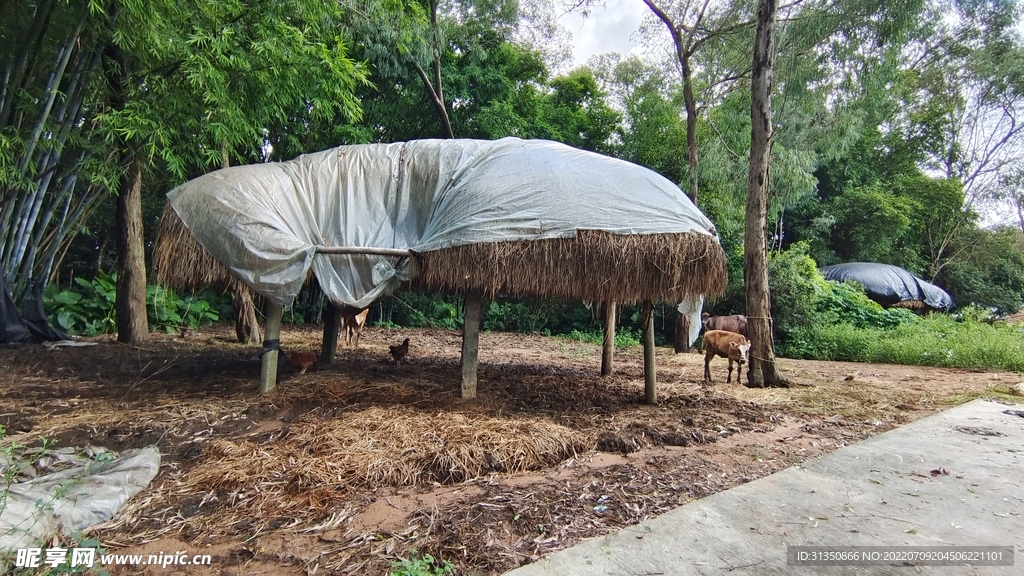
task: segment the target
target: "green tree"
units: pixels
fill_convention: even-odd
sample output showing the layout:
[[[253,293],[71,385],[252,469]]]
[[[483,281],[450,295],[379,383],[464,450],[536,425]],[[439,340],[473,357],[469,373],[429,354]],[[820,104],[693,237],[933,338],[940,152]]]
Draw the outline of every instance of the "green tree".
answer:
[[[96,4],[55,0],[0,3],[0,139],[0,271],[6,275],[16,301],[20,299],[32,279],[44,283],[79,228],[95,210],[104,193],[118,182],[117,157],[104,149],[96,128],[96,119],[104,100],[102,82],[97,81],[99,65],[104,50],[103,15],[97,15]]]
[[[687,151],[688,179],[686,193],[695,204],[698,200],[698,176],[699,150],[697,138],[698,109],[699,105],[694,86],[694,69],[698,52],[713,44],[730,40],[734,35],[748,38],[753,29],[749,3],[741,2],[726,2],[713,4],[708,1],[697,3],[686,2],[673,4],[644,0],[649,9],[662,22],[669,33],[673,43],[675,58],[681,74],[683,102],[685,112]],[[713,90],[717,84],[730,81],[745,75],[749,70],[744,63],[738,68],[718,69],[721,75],[706,80],[708,91]],[[709,105],[706,98],[704,106]]]
[[[747,374],[747,385],[751,387],[784,386],[789,384],[778,370],[775,361],[774,339],[771,321],[771,298],[768,279],[766,233],[772,129],[772,112],[771,97],[775,58],[775,28],[778,8],[776,0],[759,0],[751,85],[751,124],[752,128],[745,222],[744,242],[746,294],[747,330],[752,344]]]
[[[958,307],[969,305],[995,310],[998,315],[1016,314],[1024,304],[1024,233],[1012,227],[1004,227],[993,231],[975,228],[970,228],[957,239],[957,243],[962,243],[967,253],[965,257],[957,259],[942,269],[937,279],[951,295]],[[959,245],[954,245],[953,249],[960,249]]]
[[[223,164],[225,157],[258,158],[263,147],[264,129],[273,118],[286,117],[290,110],[303,109],[314,117],[353,116],[359,112],[351,91],[365,74],[346,54],[346,48],[332,32],[342,13],[335,2],[315,0],[268,0],[252,3],[195,0],[191,2],[112,2],[106,6],[108,43],[102,65],[112,104],[97,118],[107,143],[118,151],[128,169],[118,197],[118,339],[125,342],[141,342],[147,338],[145,306],[145,269],[141,212],[141,198],[145,176],[159,164],[178,180]]]
[[[618,94],[624,112],[623,125],[616,130],[617,139],[620,143],[615,148],[614,155],[654,170],[675,182],[681,182],[685,177],[685,167],[681,161],[686,155],[686,127],[679,113],[681,102],[678,94],[671,92],[674,85],[668,81],[660,68],[635,57],[623,59],[607,56],[598,62],[598,73],[611,87],[612,92]]]

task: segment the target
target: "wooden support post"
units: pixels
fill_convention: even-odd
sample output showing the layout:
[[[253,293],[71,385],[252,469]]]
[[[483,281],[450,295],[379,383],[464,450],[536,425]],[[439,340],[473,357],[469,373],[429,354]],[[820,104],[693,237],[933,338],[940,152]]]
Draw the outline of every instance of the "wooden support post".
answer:
[[[653,305],[650,301],[644,303],[642,318],[645,326],[644,333],[644,366],[645,388],[645,402],[649,405],[653,405],[657,403],[655,363],[654,326]]]
[[[267,305],[264,348],[261,371],[260,386],[260,393],[267,393],[273,390],[277,383],[279,350],[279,341],[283,310],[282,306],[268,300]]]
[[[465,308],[463,330],[462,363],[462,379],[461,392],[462,398],[467,399],[475,398],[477,390],[477,378],[479,333],[482,303],[482,292],[476,291],[465,294]]]
[[[616,302],[612,301],[605,304],[605,315],[604,334],[601,376],[606,376],[611,374],[613,369],[613,364],[616,324],[616,318],[617,306]]]
[[[332,364],[336,353],[339,334],[341,323],[341,310],[328,301],[327,306],[324,312],[324,333],[320,361],[321,364]]]

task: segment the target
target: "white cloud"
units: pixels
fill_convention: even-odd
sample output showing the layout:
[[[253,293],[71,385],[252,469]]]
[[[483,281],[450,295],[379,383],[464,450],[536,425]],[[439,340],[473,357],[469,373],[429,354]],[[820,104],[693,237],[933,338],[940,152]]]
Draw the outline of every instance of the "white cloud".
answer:
[[[608,0],[605,6],[595,6],[586,18],[577,13],[566,14],[560,18],[560,22],[572,35],[573,56],[575,65],[582,65],[593,55],[611,52],[617,52],[625,56],[638,49],[638,42],[631,38],[638,29],[648,9],[640,0]]]

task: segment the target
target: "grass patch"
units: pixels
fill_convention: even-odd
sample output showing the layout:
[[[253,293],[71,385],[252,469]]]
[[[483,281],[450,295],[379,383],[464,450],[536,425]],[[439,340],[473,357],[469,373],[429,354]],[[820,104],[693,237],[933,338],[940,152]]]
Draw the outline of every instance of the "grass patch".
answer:
[[[618,348],[626,348],[640,345],[642,335],[640,330],[633,331],[627,328],[616,328],[615,339],[615,346]],[[589,343],[597,345],[603,345],[604,339],[604,335],[603,331],[597,331],[585,332],[578,330],[573,330],[568,334],[559,336],[573,341]]]
[[[971,320],[961,321],[945,314],[934,314],[918,322],[903,324],[886,329],[872,328],[858,328],[849,324],[821,325],[799,330],[793,337],[787,354],[798,358],[994,370],[1024,372],[1024,326],[986,323]]]

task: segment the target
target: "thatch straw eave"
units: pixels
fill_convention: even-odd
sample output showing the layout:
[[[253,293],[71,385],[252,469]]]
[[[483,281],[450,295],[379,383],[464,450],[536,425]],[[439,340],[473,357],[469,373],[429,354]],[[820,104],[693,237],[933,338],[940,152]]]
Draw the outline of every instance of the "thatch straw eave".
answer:
[[[445,291],[479,291],[492,298],[499,294],[517,297],[527,296],[629,303],[640,301],[679,301],[695,295],[719,296],[727,285],[726,256],[714,237],[701,233],[647,234],[622,235],[592,230],[580,230],[575,238],[471,244],[418,254],[413,260],[410,276],[414,286]]]
[[[727,284],[726,256],[713,236],[697,233],[623,235],[584,229],[573,238],[471,244],[416,254],[411,258],[410,275],[412,287],[457,292],[479,291],[489,298],[499,295],[629,303],[648,300],[680,301],[694,295],[719,296]],[[181,290],[195,290],[211,287],[230,289],[244,288],[243,283],[201,246],[168,203],[162,214],[153,254],[156,281],[162,285]]]
[[[887,307],[896,308],[905,308],[914,311],[921,311],[934,310],[924,302],[920,300],[905,300],[887,305]]]
[[[211,287],[226,289],[243,288],[244,284],[238,279],[208,251],[202,247],[168,202],[166,203],[161,216],[153,251],[153,265],[156,283],[177,290],[199,290]]]

